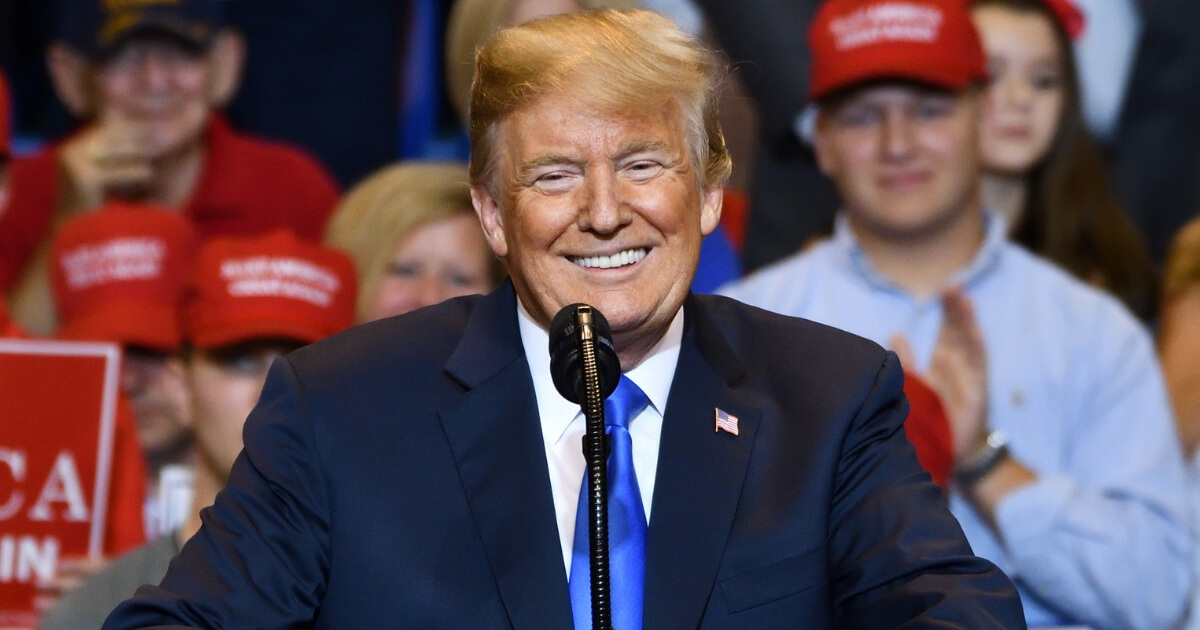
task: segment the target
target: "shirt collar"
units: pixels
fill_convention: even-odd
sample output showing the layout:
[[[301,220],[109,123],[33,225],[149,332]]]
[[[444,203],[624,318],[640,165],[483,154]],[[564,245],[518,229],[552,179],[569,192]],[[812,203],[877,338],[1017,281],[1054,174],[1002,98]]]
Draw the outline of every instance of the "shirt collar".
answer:
[[[554,386],[550,370],[549,345],[548,332],[537,324],[518,298],[518,324],[538,403],[544,433],[556,440],[564,433],[573,419],[581,413],[579,405],[570,402],[560,395]],[[664,414],[680,351],[683,334],[683,308],[681,307],[670,324],[666,332],[637,367],[623,374],[631,380],[646,394],[651,404],[660,415]]]
[[[968,288],[984,280],[999,262],[1003,248],[1007,241],[1007,225],[1001,216],[996,213],[984,210],[984,240],[970,262],[952,275],[948,285]],[[904,291],[874,267],[868,256],[863,252],[843,211],[836,216],[834,233],[832,241],[843,262],[854,272],[861,276],[865,282],[876,287],[903,293]]]

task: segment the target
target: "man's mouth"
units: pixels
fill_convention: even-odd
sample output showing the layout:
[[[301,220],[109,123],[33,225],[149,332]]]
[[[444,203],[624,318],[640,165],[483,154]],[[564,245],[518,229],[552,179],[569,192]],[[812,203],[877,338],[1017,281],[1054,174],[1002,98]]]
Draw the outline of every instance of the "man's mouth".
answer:
[[[570,257],[573,263],[584,268],[593,268],[608,269],[622,267],[636,263],[645,257],[648,253],[646,248],[637,248],[621,251],[611,255],[603,256]]]

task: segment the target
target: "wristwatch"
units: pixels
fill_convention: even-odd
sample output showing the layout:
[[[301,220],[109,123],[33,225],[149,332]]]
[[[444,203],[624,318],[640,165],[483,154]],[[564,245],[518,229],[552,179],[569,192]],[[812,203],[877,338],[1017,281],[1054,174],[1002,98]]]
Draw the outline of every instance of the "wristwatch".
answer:
[[[979,481],[996,467],[1009,453],[1007,435],[1001,430],[994,430],[989,433],[983,446],[962,460],[956,467],[954,471],[954,478],[960,485],[970,486]]]

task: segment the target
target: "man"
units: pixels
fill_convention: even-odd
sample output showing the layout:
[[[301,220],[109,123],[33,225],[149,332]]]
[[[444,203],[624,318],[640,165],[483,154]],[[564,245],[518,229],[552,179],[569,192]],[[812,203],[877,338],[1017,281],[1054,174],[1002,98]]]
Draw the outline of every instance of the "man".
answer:
[[[242,448],[241,427],[257,400],[269,366],[276,357],[352,325],[356,291],[353,268],[346,257],[337,252],[301,242],[293,235],[277,232],[265,237],[245,239],[217,238],[202,247],[191,274],[190,290],[183,306],[183,332],[188,349],[169,361],[168,369],[179,372],[188,389],[191,406],[187,424],[194,437],[195,497],[190,519],[180,527],[121,558],[72,591],[42,618],[39,628],[71,630],[100,627],[108,613],[142,584],[159,582],[182,544],[200,528],[199,509],[211,505],[219,489],[225,485],[230,468]],[[245,267],[264,260],[302,272],[291,276],[275,275],[269,265],[257,265],[258,277],[232,276],[222,271],[235,266]],[[296,283],[315,292],[262,291],[256,292],[238,290],[248,282],[283,288],[286,283],[270,284],[273,279]],[[338,281],[332,284],[307,282],[310,277],[333,277]]]
[[[56,337],[64,340],[113,342],[123,346],[119,385],[122,398],[129,403],[137,429],[137,438],[145,463],[145,532],[151,539],[173,529],[191,508],[189,463],[192,439],[187,427],[187,389],[177,373],[167,368],[169,359],[180,350],[182,338],[177,315],[197,245],[193,226],[182,216],[158,207],[115,203],[67,222],[53,240],[50,253],[52,295],[63,320]]]
[[[715,228],[730,164],[715,113],[713,84],[720,69],[699,46],[664,17],[648,12],[603,11],[546,18],[502,31],[480,50],[472,104],[472,194],[490,245],[507,262],[511,280],[487,296],[468,296],[354,329],[277,361],[244,431],[245,448],[198,534],[186,545],[159,587],[146,587],[109,617],[108,630],[170,624],[215,627],[567,628],[588,626],[585,536],[575,537],[582,475],[582,415],[555,392],[549,369],[547,326],[561,307],[582,300],[606,315],[625,375],[618,386],[641,404],[607,413],[625,459],[608,462],[627,484],[635,473],[638,499],[610,500],[641,518],[620,521],[631,535],[614,543],[614,557],[642,556],[613,568],[613,619],[634,619],[619,627],[813,627],[1020,627],[1022,620],[1013,588],[993,566],[973,556],[900,430],[905,410],[897,361],[875,345],[827,328],[687,292],[703,236]]]
[[[1018,583],[1029,625],[1085,624],[1094,628],[1171,628],[1182,616],[1190,587],[1191,528],[1182,460],[1160,374],[1147,333],[1114,299],[1071,279],[1066,273],[1006,242],[1003,222],[982,210],[978,203],[980,86],[987,76],[982,50],[964,7],[958,0],[829,0],[809,31],[814,57],[812,97],[818,104],[814,141],[820,167],[837,185],[845,203],[834,237],[726,289],[727,295],[777,312],[811,318],[898,348],[906,365],[925,374],[945,402],[956,444],[956,472],[949,503],[976,552],[996,563]]]
[[[235,93],[243,56],[241,40],[221,25],[220,0],[68,0],[62,10],[61,40],[50,46],[47,62],[59,96],[73,113],[88,123],[80,131],[39,153],[14,163],[14,186],[9,207],[0,214],[0,290],[8,294],[12,315],[35,334],[51,334],[55,320],[45,283],[45,245],[63,218],[94,209],[113,197],[150,202],[181,212],[193,221],[202,240],[214,235],[255,235],[284,227],[317,242],[339,194],[331,178],[313,159],[293,148],[237,134],[216,111]]]

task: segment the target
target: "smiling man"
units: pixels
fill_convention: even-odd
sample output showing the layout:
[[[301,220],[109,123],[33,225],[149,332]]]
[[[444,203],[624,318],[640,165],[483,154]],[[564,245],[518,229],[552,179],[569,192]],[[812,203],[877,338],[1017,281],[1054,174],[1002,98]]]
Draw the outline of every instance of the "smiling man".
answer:
[[[1183,617],[1190,592],[1191,525],[1183,463],[1160,370],[1148,334],[1117,301],[1007,241],[1004,220],[979,205],[980,121],[985,105],[980,89],[987,75],[982,48],[962,0],[828,0],[817,15],[809,36],[813,50],[812,95],[818,107],[813,141],[819,163],[841,193],[844,205],[833,237],[722,290],[727,295],[770,310],[843,328],[901,351],[906,369],[923,373],[943,398],[956,447],[950,505],[976,553],[997,563],[1018,584],[1029,625],[1081,625],[1098,629],[1171,628]]]
[[[547,327],[562,306],[586,301],[608,317],[624,373],[607,413],[613,446],[608,470],[631,493],[611,496],[613,624],[617,628],[843,627],[1021,627],[1020,604],[1007,577],[972,553],[900,429],[906,410],[897,358],[871,343],[828,328],[688,292],[703,236],[715,228],[730,162],[716,118],[714,86],[720,69],[696,42],[654,13],[605,11],[544,19],[502,31],[479,52],[471,109],[473,199],[492,250],[507,261],[511,279],[488,296],[463,297],[354,329],[276,361],[244,432],[245,447],[224,490],[159,587],[145,587],[109,617],[108,630],[170,624],[210,627],[587,628],[591,623],[584,519],[576,519],[584,473],[581,413],[556,393],[550,374]]]

